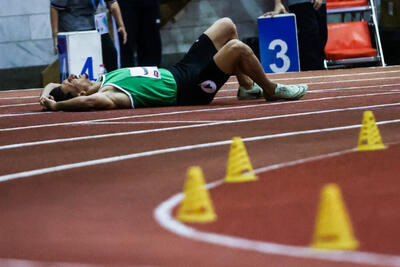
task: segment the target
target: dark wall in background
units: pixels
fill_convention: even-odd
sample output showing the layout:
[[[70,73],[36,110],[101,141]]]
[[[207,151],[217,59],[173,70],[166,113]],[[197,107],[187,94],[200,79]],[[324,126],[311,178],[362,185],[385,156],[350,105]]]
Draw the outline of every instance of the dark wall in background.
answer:
[[[31,88],[42,88],[42,78],[41,73],[47,66],[36,66],[34,67],[29,67],[9,69],[0,69],[0,90],[22,89]]]

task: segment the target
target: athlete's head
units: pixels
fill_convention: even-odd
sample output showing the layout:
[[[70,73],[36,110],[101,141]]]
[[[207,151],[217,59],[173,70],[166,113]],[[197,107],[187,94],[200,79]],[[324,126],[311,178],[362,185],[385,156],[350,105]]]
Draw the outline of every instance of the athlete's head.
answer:
[[[88,90],[92,83],[88,78],[87,74],[77,75],[79,76],[71,74],[68,78],[63,81],[60,86],[52,90],[50,94],[54,99],[56,101],[62,101],[70,99],[74,97],[79,96],[86,95]]]

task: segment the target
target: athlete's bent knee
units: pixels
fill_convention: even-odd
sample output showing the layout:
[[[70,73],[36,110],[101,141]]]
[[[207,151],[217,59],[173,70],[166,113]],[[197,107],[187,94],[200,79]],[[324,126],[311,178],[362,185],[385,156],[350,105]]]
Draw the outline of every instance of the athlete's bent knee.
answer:
[[[227,45],[231,51],[231,53],[233,53],[240,56],[250,56],[253,52],[250,47],[245,44],[239,40],[235,39],[234,40],[230,40],[227,44]]]
[[[223,31],[228,34],[236,38],[237,38],[237,31],[236,26],[230,18],[226,17],[220,19],[216,22],[219,24],[219,27],[223,28]]]

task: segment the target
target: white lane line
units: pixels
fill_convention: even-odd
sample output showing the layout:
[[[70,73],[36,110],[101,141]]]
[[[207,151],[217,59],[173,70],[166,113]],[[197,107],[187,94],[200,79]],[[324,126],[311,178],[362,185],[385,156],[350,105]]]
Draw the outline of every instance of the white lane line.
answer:
[[[17,113],[12,113],[4,114],[0,114],[0,118],[5,117],[14,117],[23,116],[32,115],[36,115],[49,114],[54,112],[46,111],[48,112],[29,112],[23,113],[25,112]]]
[[[383,70],[383,71],[372,72],[352,73],[342,74],[322,75],[304,76],[292,77],[284,78],[286,77],[280,78],[274,78],[273,75],[267,74],[272,81],[282,81],[299,80],[308,79],[335,78],[349,77],[358,76],[374,75],[378,74],[397,73],[399,74],[400,70],[390,70],[392,71],[387,70]],[[225,84],[234,84],[238,82],[236,82],[228,82]]]
[[[75,163],[61,165],[26,171],[4,175],[0,176],[0,182],[29,177],[39,175],[72,169],[93,166],[95,165],[111,163],[119,161],[137,158],[157,155],[184,151],[212,147],[231,144],[232,140],[223,140],[225,141],[220,141],[198,144],[154,150],[117,156],[98,159]],[[277,138],[290,137],[300,135],[316,134],[321,133],[346,130],[360,128],[360,123],[355,125],[351,125],[336,127],[306,130],[258,136],[243,138],[243,141],[247,142],[265,140]],[[400,123],[400,118],[395,120],[382,121],[377,123],[379,125],[393,124]]]
[[[395,80],[399,80],[400,78],[400,76],[395,76],[391,77],[387,77],[368,79],[356,79],[350,80],[332,81],[328,81],[316,82],[306,83],[309,85],[314,85],[338,83],[344,83],[355,82],[372,81],[380,81]]]
[[[400,266],[400,256],[394,255],[387,255],[367,252],[328,250],[330,251],[312,249],[308,247],[285,245],[269,242],[257,241],[248,239],[225,235],[208,232],[202,232],[186,225],[176,220],[172,215],[172,209],[180,203],[184,197],[183,193],[178,193],[160,204],[154,211],[153,215],[156,221],[164,228],[180,236],[213,244],[246,250],[259,252],[267,254],[314,259],[338,262],[347,262],[370,265],[391,266]],[[289,162],[272,165],[255,170],[255,172],[259,173],[322,159],[327,158],[335,157],[352,152],[354,149],[346,150]],[[209,189],[223,184],[223,180],[219,180],[207,185]]]
[[[350,88],[344,88],[346,89],[340,88],[327,89],[319,90],[309,90],[306,94],[321,93],[342,92],[342,93],[347,91],[348,90],[356,90],[358,89],[363,90],[367,90],[366,87],[354,87]],[[363,95],[368,96],[375,96],[383,94],[384,95],[390,95],[394,93],[399,92],[400,90],[395,89],[391,90],[389,89],[384,90],[386,91],[380,91],[379,93],[365,94]],[[214,98],[215,100],[224,99],[235,99],[238,97],[230,95],[228,96],[217,96]],[[226,89],[223,91],[227,92],[232,91],[236,92],[238,90],[236,89]],[[345,96],[335,96],[338,97],[343,97],[360,96],[358,95],[349,95]],[[376,88],[378,86],[367,86],[372,88]],[[320,98],[316,98],[314,99],[318,99]],[[264,98],[259,98],[262,99]]]
[[[352,90],[366,88],[382,87],[395,86],[400,85],[400,84],[397,83],[395,84],[373,85],[354,87],[330,88],[317,90],[309,90],[309,93],[320,93],[336,91],[348,90]],[[14,114],[10,114],[0,115],[0,117],[13,116],[37,115],[43,114],[45,113],[44,112],[40,113],[28,113]],[[20,104],[1,106],[0,107],[14,107],[20,105],[33,105],[36,103],[30,103],[26,104]],[[232,98],[235,98],[235,96],[218,96],[214,98],[217,100],[220,99]],[[237,91],[236,87],[235,89],[221,89],[220,92],[222,92]],[[225,84],[238,84],[238,82],[229,82]],[[396,90],[392,90],[392,92],[396,92]],[[319,77],[324,77],[322,76],[316,76]],[[327,82],[330,83],[335,83],[333,82]],[[400,72],[400,70],[398,71],[395,72]],[[48,113],[52,113],[50,112],[45,112]]]
[[[20,96],[18,97],[0,97],[0,100],[12,100],[27,99],[39,99],[39,96]]]
[[[359,73],[357,74],[348,74],[332,75],[318,76],[314,76],[302,77],[301,79],[314,79],[318,78],[335,77],[355,76],[368,75],[372,73]],[[389,73],[396,73],[400,72],[400,70],[395,70],[397,71],[389,71],[375,72],[372,74]],[[329,90],[327,91],[334,90],[340,90],[345,88],[340,88],[342,89],[332,89],[314,90],[308,91],[311,92],[326,92],[323,90]],[[356,88],[354,89],[359,88],[359,89],[364,88],[368,88],[376,86],[374,85],[370,85],[368,86],[354,87],[350,87],[347,89]],[[393,84],[385,85],[387,84],[383,85],[375,85],[381,87],[398,85],[400,84]],[[237,80],[234,82],[227,82],[226,85],[233,84],[238,84]],[[219,91],[232,91],[237,89],[222,89]],[[331,81],[327,82],[321,82],[324,83],[333,83],[342,82],[340,81]],[[289,79],[281,79],[284,80],[298,79],[300,78],[291,78]],[[379,78],[378,80],[382,79],[386,79],[384,76],[383,78]],[[364,81],[362,80],[351,80],[354,81]],[[397,77],[387,77],[390,78],[399,78]],[[16,97],[19,98],[27,98],[25,97]],[[315,83],[308,83],[311,84],[317,84]],[[372,80],[370,79],[365,79],[368,80]],[[3,98],[6,99],[8,98]]]
[[[25,260],[21,259],[12,259],[0,258],[0,266],[11,267],[41,267],[45,266],[50,267],[100,267],[105,265],[90,264],[84,263],[60,262],[56,262],[54,261],[49,262],[45,261]],[[116,267],[120,266],[116,265]]]
[[[292,104],[331,100],[334,100],[348,98],[367,97],[371,96],[386,95],[396,94],[400,92],[383,92],[385,93],[366,94],[362,94],[346,96],[341,96],[327,97],[311,99],[293,101],[275,102],[269,102],[262,104],[259,103],[250,105],[233,106],[220,108],[208,108],[193,110],[179,111],[169,112],[150,114],[141,115],[125,116],[110,118],[105,118],[89,120],[63,123],[58,123],[35,125],[0,129],[0,132],[33,129],[49,127],[66,126],[77,125],[92,122],[111,121],[128,119],[152,117],[173,115],[194,113],[199,112],[223,111],[228,110],[232,110],[252,108],[258,108],[267,106],[284,105],[292,105]]]
[[[31,103],[17,104],[1,105],[0,104],[0,108],[16,107],[23,106],[37,105],[40,103],[38,102],[33,102],[35,103]]]
[[[346,83],[355,82],[372,81],[391,80],[396,80],[400,79],[400,76],[393,76],[391,77],[372,78],[370,79],[359,79],[347,80],[329,81],[311,82],[303,82],[306,83],[308,85],[316,85],[327,84]],[[225,84],[228,84],[226,85],[234,84],[238,84],[238,82],[230,82]],[[285,80],[284,78],[283,80]]]
[[[372,88],[376,88],[378,87],[380,89],[384,87],[400,86],[400,82],[395,84],[376,85],[348,87],[336,88],[318,89],[314,90],[312,89],[308,90],[307,94],[318,93],[324,93],[337,92],[337,91],[341,92],[345,92],[348,90],[362,90]],[[218,95],[213,99],[231,99],[236,98],[236,94],[235,96],[218,96]],[[236,92],[238,88],[234,88],[232,89],[223,89],[222,92]],[[393,92],[397,92],[399,91],[395,89],[393,90],[388,89],[390,90],[386,92],[382,92],[380,93],[390,94]]]
[[[371,72],[351,73],[343,74],[321,75],[306,76],[300,77],[276,78],[278,79],[273,78],[273,74],[269,76],[271,76],[272,80],[277,81],[285,81],[303,79],[310,79],[331,78],[348,77],[372,75],[381,74],[395,73],[399,73],[400,71],[400,70],[387,70],[390,68],[396,68],[394,67],[386,67],[384,68],[377,68],[380,69],[384,69],[381,71]],[[18,92],[31,91],[42,90],[39,88],[35,88],[31,89],[20,89],[14,90],[0,91],[0,96],[3,92],[3,94],[11,92]],[[16,97],[3,97],[5,98],[0,97],[0,99],[11,99],[32,98],[38,98],[39,96],[18,96]],[[237,82],[227,82],[226,85],[233,84],[237,84]],[[236,76],[231,76],[234,77]]]
[[[33,91],[39,91],[42,89],[40,88],[33,88],[29,89],[22,89],[8,90],[4,90],[0,91],[0,95],[3,94],[9,93],[12,92],[18,92]]]
[[[314,89],[310,89],[307,93],[328,93],[333,91],[337,91],[356,90],[360,90],[364,89],[377,88],[382,89],[385,87],[400,86],[400,83],[395,83],[391,84],[387,84],[371,85],[345,87],[337,88],[332,88],[318,89],[312,90]],[[232,88],[234,89],[223,89],[222,92],[235,91],[237,91],[237,88]]]
[[[339,91],[354,90],[360,90],[364,89],[377,88],[382,89],[385,87],[400,86],[400,83],[395,83],[393,84],[374,85],[362,86],[356,86],[344,88],[331,88],[323,89],[311,90],[307,92],[310,93],[323,93],[335,91]]]
[[[128,124],[126,125],[135,124],[133,125],[140,124],[183,124],[202,123],[207,123],[226,122],[235,122],[231,120],[214,120],[200,121],[202,120],[196,121],[178,121],[180,120],[172,121],[165,121],[161,120],[159,121],[147,121],[119,122],[94,122],[82,123],[85,125],[123,125]]]
[[[340,74],[324,75],[312,76],[302,77],[298,77],[282,78],[276,79],[272,78],[273,80],[282,81],[288,80],[307,79],[317,79],[324,78],[322,79],[329,78],[339,78],[348,77],[363,76],[384,74],[393,73],[393,74],[398,73],[400,72],[399,68],[398,70],[386,70],[374,72],[370,72],[352,73]]]
[[[12,144],[0,146],[0,150],[12,149],[26,147],[31,146],[42,145],[66,142],[70,142],[87,140],[94,139],[116,137],[131,135],[146,134],[158,132],[164,132],[168,131],[189,129],[193,128],[208,127],[213,126],[230,124],[247,123],[257,121],[277,119],[295,117],[324,114],[338,112],[373,109],[396,106],[400,106],[400,103],[393,103],[389,104],[384,104],[365,106],[345,108],[336,109],[328,110],[321,110],[308,112],[287,114],[278,115],[261,117],[249,118],[239,120],[231,121],[220,121],[208,123],[194,124],[192,125],[169,127],[152,129],[140,130],[125,132],[121,132],[115,133],[94,135],[77,137],[66,138],[52,139],[40,141],[29,142]]]

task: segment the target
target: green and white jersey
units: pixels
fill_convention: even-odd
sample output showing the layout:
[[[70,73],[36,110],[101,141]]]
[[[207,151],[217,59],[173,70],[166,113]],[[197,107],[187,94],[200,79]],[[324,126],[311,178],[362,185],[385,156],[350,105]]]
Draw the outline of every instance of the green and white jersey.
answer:
[[[124,68],[116,70],[104,75],[100,79],[101,83],[101,88],[110,85],[124,92],[130,97],[132,108],[176,105],[177,101],[177,85],[171,72],[165,69],[159,69],[156,67],[136,67],[132,68]]]

